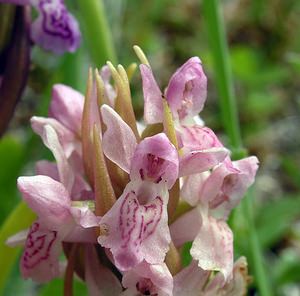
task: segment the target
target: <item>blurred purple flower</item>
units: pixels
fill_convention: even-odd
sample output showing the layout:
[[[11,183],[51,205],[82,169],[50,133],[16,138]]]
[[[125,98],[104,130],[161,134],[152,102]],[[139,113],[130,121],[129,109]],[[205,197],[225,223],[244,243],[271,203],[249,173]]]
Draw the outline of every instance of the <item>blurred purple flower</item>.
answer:
[[[67,51],[70,52],[74,52],[80,44],[81,36],[78,24],[76,20],[71,13],[70,14],[62,0],[0,0],[0,2],[10,3],[20,5],[32,5],[38,12],[38,17],[32,22],[30,35],[32,40],[33,41],[44,49],[51,51],[57,54],[61,54]]]

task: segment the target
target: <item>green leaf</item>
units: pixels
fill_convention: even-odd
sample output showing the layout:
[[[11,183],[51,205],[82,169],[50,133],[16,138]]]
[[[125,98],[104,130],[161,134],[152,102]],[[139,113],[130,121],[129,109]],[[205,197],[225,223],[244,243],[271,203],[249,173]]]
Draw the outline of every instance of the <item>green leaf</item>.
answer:
[[[258,236],[262,246],[265,248],[267,248],[281,239],[284,235],[289,229],[291,224],[296,218],[300,216],[299,210],[300,206],[300,196],[284,196],[275,201],[273,201],[261,209],[257,219],[256,224],[258,231]]]
[[[42,287],[40,291],[39,296],[45,296],[62,295],[64,290],[64,284],[63,279],[54,279],[48,284]],[[74,296],[83,296],[88,295],[88,293],[86,285],[82,282],[77,279],[74,279],[73,286],[73,288]]]
[[[0,161],[1,165],[0,176],[0,188],[1,204],[0,225],[4,221],[6,217],[13,208],[17,202],[16,184],[16,180],[19,175],[21,169],[23,165],[23,151],[24,147],[18,140],[10,136],[6,136],[1,139],[0,144]]]

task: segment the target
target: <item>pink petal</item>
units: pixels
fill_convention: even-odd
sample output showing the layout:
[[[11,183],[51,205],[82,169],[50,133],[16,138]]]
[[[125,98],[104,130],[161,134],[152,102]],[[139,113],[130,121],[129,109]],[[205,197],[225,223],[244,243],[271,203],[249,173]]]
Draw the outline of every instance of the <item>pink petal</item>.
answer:
[[[158,123],[163,121],[163,111],[162,98],[162,94],[156,82],[151,69],[149,66],[142,64],[140,68],[142,79],[143,86],[144,102],[144,119],[147,124],[151,124]]]
[[[247,262],[245,257],[240,257],[235,263],[233,269],[233,278],[228,282],[224,286],[224,280],[222,274],[218,273],[206,287],[205,292],[207,296],[221,296],[225,295],[236,296],[247,295],[247,286],[249,282],[249,278],[247,272]]]
[[[181,216],[177,219],[170,225],[170,229],[172,241],[176,247],[181,247],[184,243],[193,241],[195,239],[201,228],[202,222],[202,217],[198,209],[194,207],[194,209],[188,212]]]
[[[253,184],[256,172],[258,168],[258,161],[256,157],[249,157],[244,159],[232,162],[229,160],[225,161],[214,170],[206,181],[203,187],[200,195],[203,202],[209,203],[210,208],[222,219],[227,219],[230,212],[237,205],[244,195],[247,189]]]
[[[182,146],[183,155],[180,159],[179,175],[182,176],[203,172],[210,169],[225,159],[229,152],[222,144],[210,128],[195,126],[189,127],[182,127],[180,138],[180,142],[182,143],[183,147]]]
[[[193,260],[189,265],[174,276],[174,285],[173,296],[196,296],[203,295],[201,292],[203,291],[210,274],[211,272],[205,271],[198,266],[197,261]]]
[[[44,130],[45,125],[51,125],[54,129],[58,135],[59,141],[63,147],[64,150],[67,157],[71,157],[69,156],[75,151],[81,155],[81,148],[80,146],[81,144],[74,133],[68,129],[55,119],[51,118],[37,117],[35,116],[31,118],[31,124],[32,128],[38,135],[42,137]]]
[[[85,180],[80,174],[76,174],[75,176],[75,180],[73,185],[71,194],[72,200],[75,200],[90,199],[90,195],[89,192],[91,192],[91,188]],[[50,177],[55,180],[59,182],[59,175],[56,163],[54,163],[44,160],[36,162],[36,174],[39,175],[44,175]]]
[[[187,202],[192,206],[196,206],[198,204],[200,196],[200,192],[202,187],[209,175],[209,172],[204,172],[202,173],[190,175],[184,178],[182,187],[180,193],[181,198]]]
[[[74,173],[69,164],[65,154],[61,145],[60,144],[58,137],[55,131],[51,126],[52,125],[47,125],[44,127],[44,131],[42,135],[42,139],[45,145],[45,146],[49,148],[53,154],[56,160],[59,175],[59,179],[61,183],[65,186],[67,190],[68,190],[70,194],[74,183],[74,177],[75,179]]]
[[[60,227],[62,223],[68,222],[70,218],[70,198],[68,193],[64,186],[60,183],[47,176],[35,176],[31,177],[19,177],[17,182],[19,191],[22,193],[22,196],[32,210],[36,212],[40,218],[45,223],[50,227],[55,227],[56,228]]]
[[[132,181],[126,187],[122,195],[107,214],[102,217],[100,227],[103,234],[99,236],[98,241],[103,247],[110,249],[114,257],[115,265],[121,270],[127,270],[135,266],[144,260],[151,264],[155,264],[162,263],[169,248],[170,238],[167,212],[168,192],[165,184],[156,184],[143,181]]]
[[[68,129],[78,136],[82,135],[81,134],[81,123],[83,110],[84,100],[84,96],[80,93],[72,88],[62,84],[55,84],[52,90],[52,98],[51,103],[49,109],[49,116],[54,118],[62,124]]]
[[[22,275],[25,279],[30,278],[38,282],[46,282],[51,280],[54,278],[59,276],[59,256],[62,248],[60,239],[57,231],[52,231],[45,227],[38,221],[31,225],[29,233],[27,237],[25,248],[23,254],[21,258],[20,265]]]
[[[90,244],[86,244],[85,249],[85,280],[88,288],[89,296],[104,296],[108,295],[113,296],[117,296],[121,294],[122,289],[121,285],[119,281],[113,273],[108,268],[103,266],[99,260],[97,253],[94,246]]]
[[[35,6],[39,14],[36,20],[31,24],[31,37],[33,41],[44,49],[49,50],[57,54],[61,54],[67,51],[70,52],[74,52],[79,47],[81,36],[78,24],[75,18],[69,12],[64,5],[63,1],[59,0],[41,1],[31,0],[33,5]]]
[[[179,168],[179,176],[185,176],[200,173],[208,170],[212,168],[218,164],[225,159],[229,152],[226,148],[213,148],[205,150],[199,151],[195,150],[183,155],[180,159]]]
[[[194,241],[190,252],[194,260],[198,260],[198,264],[203,270],[214,271],[219,271],[223,274],[225,282],[232,278],[233,258],[233,235],[230,229],[226,223],[220,220],[219,221],[210,216],[205,215],[207,214],[202,214],[202,225],[200,230],[197,236]]]
[[[159,183],[160,181],[167,182],[168,188],[172,187],[178,177],[178,154],[176,149],[163,132],[154,136],[146,138],[140,143],[137,146],[133,156],[130,174],[131,180],[138,179],[147,180],[151,180],[152,182]]]
[[[136,146],[136,139],[134,134],[132,130],[112,108],[107,105],[102,105],[101,110],[102,118],[108,129],[104,133],[102,142],[104,154],[112,161],[125,171],[129,173],[130,169],[131,162]]]
[[[95,214],[86,206],[84,207],[73,207],[71,208],[71,212],[77,224],[85,228],[95,227],[99,225],[100,219],[99,217],[95,216]]]
[[[201,62],[198,57],[192,57],[175,72],[171,78],[168,86],[166,92],[166,97],[173,113],[174,114],[178,114],[179,119],[181,120],[187,117],[192,117],[200,112],[203,108],[206,99],[207,91],[207,79],[203,71]]]
[[[151,265],[144,261],[138,265],[134,268],[124,273],[122,281],[123,286],[127,289],[124,295],[149,295],[172,296],[173,294],[172,292],[173,288],[173,279],[171,274],[166,265],[167,264],[157,264]]]

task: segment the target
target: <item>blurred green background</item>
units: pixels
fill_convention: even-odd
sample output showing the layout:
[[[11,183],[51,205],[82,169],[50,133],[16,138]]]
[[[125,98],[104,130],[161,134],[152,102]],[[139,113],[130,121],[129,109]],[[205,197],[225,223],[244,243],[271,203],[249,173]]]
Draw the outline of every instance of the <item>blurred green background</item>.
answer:
[[[250,153],[257,155],[260,161],[260,167],[253,191],[253,212],[259,240],[263,250],[267,273],[274,295],[300,296],[300,121],[300,0],[228,0],[221,1],[224,14],[236,95],[237,99],[243,140]],[[201,58],[208,78],[208,97],[205,108],[201,115],[206,124],[222,137],[224,144],[228,143],[222,124],[214,74],[218,69],[214,68],[208,40],[209,30],[203,14],[202,2],[197,0],[175,1],[168,0],[138,1],[104,0],[107,21],[112,34],[118,62],[126,66],[133,62],[138,62],[132,48],[133,44],[138,44],[148,56],[154,72],[161,86],[166,86],[169,78],[176,68],[191,56],[197,55]],[[91,57],[88,47],[90,41],[82,27],[83,39],[81,47],[75,54],[68,54],[58,57],[34,47],[32,51],[32,62],[28,84],[9,129],[0,142],[0,222],[2,224],[21,198],[16,189],[16,178],[20,175],[34,174],[34,161],[51,157],[38,137],[32,133],[29,122],[30,117],[34,115],[46,115],[53,83],[64,83],[84,92],[89,65],[101,67],[106,58],[100,56],[97,61]],[[46,285],[38,285],[30,281],[21,280],[17,261],[5,286],[4,295],[59,295],[63,289],[62,280],[56,280]],[[244,255],[248,257],[250,273],[253,273],[253,268],[245,217],[240,213],[231,221],[235,232],[235,256]],[[132,82],[132,92],[136,114],[141,117],[143,106],[140,75],[137,70]],[[67,4],[81,23],[80,6],[77,1],[68,0]],[[86,295],[86,288],[77,281],[74,295]],[[257,295],[255,279],[249,291],[249,295]]]

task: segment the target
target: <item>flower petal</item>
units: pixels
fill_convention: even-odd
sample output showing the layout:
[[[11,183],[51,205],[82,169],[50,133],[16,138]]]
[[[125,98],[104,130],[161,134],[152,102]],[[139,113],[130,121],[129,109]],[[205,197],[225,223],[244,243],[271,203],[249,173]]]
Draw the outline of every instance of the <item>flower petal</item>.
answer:
[[[39,13],[37,19],[32,23],[31,30],[31,36],[32,40],[44,49],[49,50],[60,55],[66,51],[73,52],[79,47],[81,36],[78,24],[75,18],[69,13],[62,0],[54,0],[42,1],[32,0],[32,4],[35,6]]]
[[[146,124],[151,124],[158,123],[163,121],[163,113],[162,94],[156,82],[151,69],[149,66],[142,64],[140,68],[142,79],[143,88],[144,102],[144,120]]]
[[[173,296],[198,296],[203,294],[201,293],[204,289],[205,285],[208,280],[210,273],[209,271],[205,271],[199,267],[197,261],[193,260],[189,265],[174,276],[174,285]]]
[[[127,289],[124,295],[153,295],[168,296],[172,296],[173,284],[173,279],[171,274],[166,265],[167,264],[154,264],[152,265],[144,261],[138,265],[134,268],[124,273],[122,281],[123,286]]]
[[[219,217],[226,220],[232,208],[236,207],[239,202],[244,195],[249,186],[253,184],[256,172],[258,168],[258,161],[256,157],[250,157],[232,162],[228,159],[225,161],[214,170],[206,181],[200,194],[202,202],[209,203],[210,209]]]
[[[176,149],[163,132],[154,136],[146,138],[140,143],[137,146],[133,156],[130,174],[131,180],[138,179],[146,180],[150,180],[158,184],[160,181],[167,182],[168,188],[172,187],[178,177],[178,154]]]
[[[223,274],[225,282],[232,278],[233,260],[233,235],[230,229],[227,224],[223,221],[217,220],[212,217],[202,213],[202,225],[199,232],[192,245],[190,252],[193,258],[198,261],[198,265],[204,270],[213,271],[219,271]]]
[[[136,146],[136,139],[134,134],[132,130],[112,108],[107,105],[102,105],[101,110],[102,118],[108,129],[104,133],[102,142],[104,154],[112,161],[125,171],[129,173],[130,169],[131,162]]]
[[[190,127],[182,126],[180,136],[180,143],[182,143],[182,150],[183,154],[180,160],[180,164],[179,175],[182,176],[203,172],[210,169],[224,160],[226,156],[228,156],[229,152],[222,144],[212,130],[206,127],[202,127],[194,125]]]
[[[49,116],[54,118],[78,136],[82,135],[81,134],[81,124],[83,109],[84,101],[84,97],[82,94],[68,86],[61,84],[57,84],[53,86],[52,93],[52,98],[49,109]]]
[[[50,227],[60,227],[62,223],[69,221],[70,215],[70,198],[68,193],[64,186],[60,183],[47,176],[34,176],[32,177],[19,177],[17,182],[19,191],[22,193],[22,198],[26,201],[30,208],[38,214],[39,218],[43,220]]]
[[[168,192],[165,184],[156,184],[144,181],[132,181],[126,187],[122,195],[107,214],[102,217],[100,224],[100,231],[101,235],[98,237],[98,241],[103,247],[110,248],[115,260],[115,265],[121,270],[127,270],[135,266],[144,260],[152,264],[162,263],[169,248],[170,238],[167,212]]]
[[[192,206],[196,206],[198,204],[200,196],[200,192],[203,185],[210,174],[209,172],[204,172],[202,173],[190,175],[184,178],[182,187],[180,193],[181,198],[187,202]]]
[[[173,115],[177,114],[180,120],[197,115],[203,108],[206,99],[207,91],[207,79],[203,71],[201,62],[198,57],[192,57],[175,72],[171,78],[168,86],[166,92],[166,98],[169,104],[172,111]]]
[[[61,183],[65,186],[69,193],[71,193],[75,178],[74,173],[69,164],[65,154],[62,147],[60,143],[57,135],[55,131],[51,125],[47,125],[44,127],[44,131],[42,135],[42,139],[45,145],[50,149],[54,156],[56,160],[59,175],[59,179]]]
[[[181,247],[184,243],[193,241],[196,237],[200,230],[202,223],[202,217],[198,209],[194,207],[194,209],[186,213],[177,219],[170,225],[170,229],[172,240],[172,241],[176,247]]]
[[[49,281],[54,278],[59,276],[59,256],[62,249],[61,242],[57,231],[53,231],[46,228],[38,221],[33,223],[28,234],[23,254],[21,258],[20,264],[22,275],[25,279],[30,278],[38,282],[45,282]]]
[[[63,147],[65,153],[68,158],[71,156],[74,151],[78,151],[76,152],[81,155],[81,146],[80,148],[81,143],[78,140],[73,132],[69,130],[63,125],[58,121],[56,119],[50,118],[41,117],[33,116],[30,121],[31,121],[31,126],[35,133],[42,137],[44,130],[45,125],[49,125],[53,127],[57,134],[59,139],[59,141]]]

